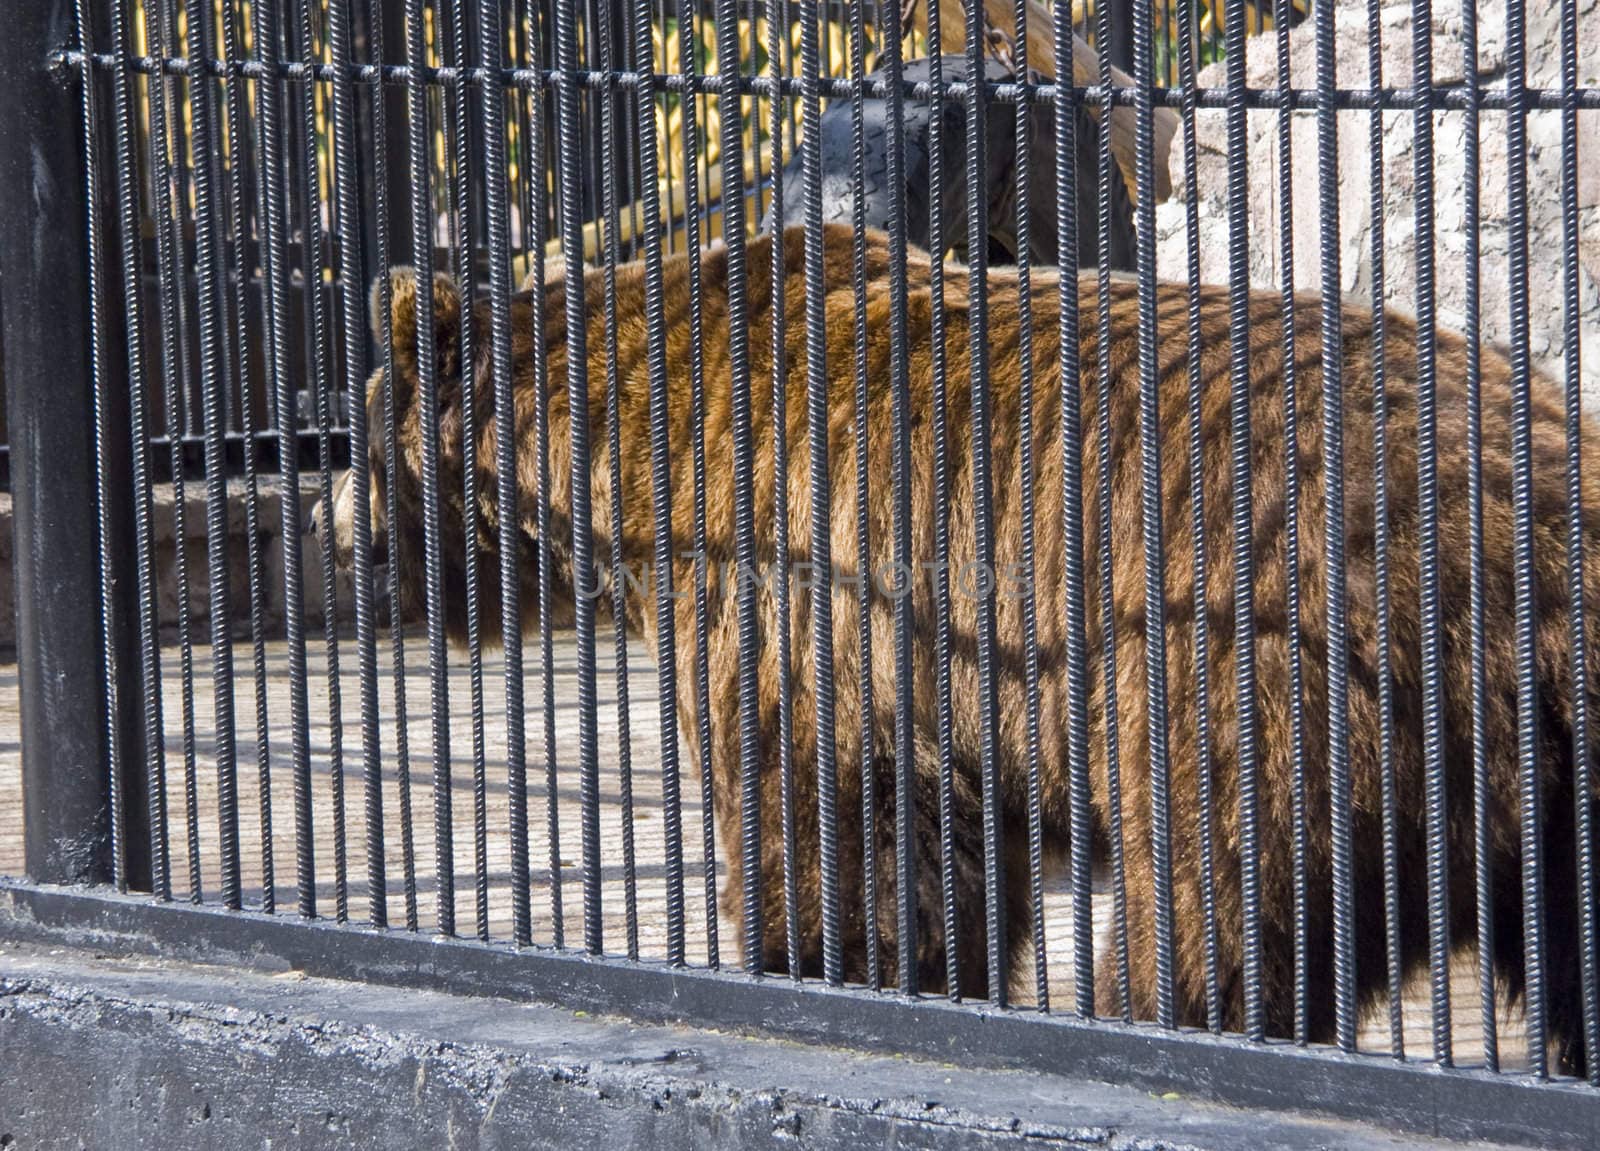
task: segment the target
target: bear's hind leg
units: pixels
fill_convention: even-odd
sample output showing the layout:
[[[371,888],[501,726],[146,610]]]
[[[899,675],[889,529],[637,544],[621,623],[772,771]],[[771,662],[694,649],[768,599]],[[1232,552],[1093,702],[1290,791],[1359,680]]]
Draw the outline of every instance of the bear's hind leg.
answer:
[[[988,980],[982,799],[977,765],[958,758],[953,761],[949,835],[953,848],[949,867],[945,867],[939,745],[933,732],[918,730],[914,762],[912,832],[915,871],[918,989],[924,994],[949,994],[952,958],[961,997],[987,998]],[[882,978],[887,985],[898,985],[899,941],[896,764],[891,756],[881,756],[876,774],[877,912]],[[947,948],[945,874],[952,878],[954,949]]]

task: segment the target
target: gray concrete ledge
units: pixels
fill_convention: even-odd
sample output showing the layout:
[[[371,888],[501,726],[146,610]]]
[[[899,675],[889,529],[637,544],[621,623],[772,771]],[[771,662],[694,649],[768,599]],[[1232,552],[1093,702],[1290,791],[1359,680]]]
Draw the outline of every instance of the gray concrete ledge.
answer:
[[[185,581],[178,578],[176,491],[171,483],[152,485],[152,542],[158,613],[161,626],[170,637],[176,627],[182,604],[187,603],[196,639],[207,636],[210,607],[206,533],[206,489],[203,481],[190,480],[184,490]],[[276,476],[263,476],[258,483],[256,502],[259,553],[264,574],[263,623],[269,635],[281,634],[284,618],[283,578],[284,558],[281,499],[283,485]],[[249,635],[249,579],[247,519],[248,487],[242,478],[230,478],[226,485],[231,629],[236,638]],[[320,496],[320,479],[314,474],[302,474],[300,483],[301,569],[305,597],[302,618],[309,624],[321,625],[323,615],[320,542],[309,532],[310,512]],[[12,555],[12,496],[0,491],[0,649],[11,649],[16,642]],[[338,573],[337,620],[344,623],[353,618],[353,587],[349,573]]]
[[[970,1069],[673,1027],[650,1026],[520,1003],[148,958],[111,958],[86,951],[0,941],[0,1146],[158,1148],[311,1147],[608,1148],[857,1147],[907,1148],[1084,1147],[1222,1151],[1449,1147],[1455,1144],[1387,1134],[1357,1124],[1269,1116],[1040,1074]]]

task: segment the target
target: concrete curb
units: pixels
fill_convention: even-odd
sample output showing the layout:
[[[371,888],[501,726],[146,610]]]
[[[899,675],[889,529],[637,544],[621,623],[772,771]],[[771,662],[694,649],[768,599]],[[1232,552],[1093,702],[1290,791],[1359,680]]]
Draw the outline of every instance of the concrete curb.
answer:
[[[1392,1136],[1355,1124],[1262,1115],[1044,1075],[966,1069],[673,1027],[647,1026],[532,1005],[161,960],[117,959],[33,944],[0,946],[0,1146],[157,1148],[414,1146],[566,1148],[873,1147],[947,1149],[1022,1147],[1216,1151],[1329,1148],[1343,1150],[1456,1145]]]

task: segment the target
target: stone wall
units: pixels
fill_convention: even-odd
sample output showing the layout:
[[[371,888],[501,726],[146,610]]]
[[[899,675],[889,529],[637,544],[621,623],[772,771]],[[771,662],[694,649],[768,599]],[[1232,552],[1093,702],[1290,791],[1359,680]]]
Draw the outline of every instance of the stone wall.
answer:
[[[1528,121],[1529,252],[1532,353],[1538,366],[1559,378],[1564,366],[1561,258],[1561,113],[1535,110]],[[1175,196],[1157,209],[1159,275],[1180,281],[1186,278],[1186,196],[1197,194],[1202,279],[1225,284],[1228,260],[1226,113],[1208,108],[1196,116],[1198,163],[1194,190],[1187,187],[1180,134],[1170,156]],[[1465,113],[1447,110],[1434,114],[1436,299],[1440,326],[1465,328]],[[1504,344],[1509,336],[1506,114],[1480,112],[1481,328],[1486,343]],[[1386,302],[1408,315],[1416,312],[1413,118],[1408,109],[1383,115],[1382,209]],[[1345,111],[1338,116],[1341,279],[1344,292],[1368,305],[1372,289],[1372,219],[1369,111]],[[1581,370],[1588,408],[1600,412],[1600,110],[1579,114]],[[1277,287],[1282,279],[1279,249],[1278,111],[1248,113],[1250,276],[1256,286]],[[1315,290],[1321,283],[1316,113],[1296,112],[1291,130],[1294,283]],[[1560,83],[1559,5],[1528,5],[1527,50],[1529,87],[1555,89]],[[1336,0],[1338,85],[1349,88],[1368,88],[1366,4],[1361,0]],[[1387,0],[1380,14],[1384,86],[1403,89],[1412,85],[1412,15],[1409,1]],[[1460,7],[1444,0],[1433,8],[1433,78],[1437,85],[1459,84],[1464,74]],[[1487,89],[1506,81],[1504,0],[1482,0],[1478,8],[1478,75]],[[1579,85],[1600,86],[1600,0],[1579,0]],[[1304,90],[1315,87],[1315,31],[1308,20],[1290,34],[1291,84]],[[1246,73],[1250,87],[1276,87],[1276,36],[1269,33],[1248,43]],[[1225,65],[1215,64],[1199,73],[1201,86],[1222,87]]]
[[[283,569],[284,559],[279,481],[273,477],[261,479],[257,495],[258,537],[262,566],[263,617],[268,636],[282,635],[284,619]],[[204,481],[185,484],[184,525],[187,595],[195,644],[209,643],[210,589],[206,536],[206,495]],[[159,616],[165,642],[175,640],[181,600],[175,525],[176,494],[172,484],[156,484],[153,493],[153,519]],[[246,518],[248,488],[242,479],[229,479],[227,486],[228,526],[229,610],[236,639],[249,636],[249,575]],[[320,542],[309,533],[310,513],[320,494],[316,475],[301,477],[300,499],[302,536],[301,555],[304,619],[308,625],[320,626],[323,616]],[[15,648],[15,600],[12,570],[12,503],[10,493],[0,493],[0,649]],[[337,576],[338,620],[347,623],[353,616],[353,586],[348,572]]]

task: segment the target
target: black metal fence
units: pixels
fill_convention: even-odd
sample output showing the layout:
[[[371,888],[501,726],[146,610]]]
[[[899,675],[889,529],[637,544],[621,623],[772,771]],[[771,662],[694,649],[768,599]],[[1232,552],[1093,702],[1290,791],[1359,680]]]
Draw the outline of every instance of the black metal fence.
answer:
[[[12,106],[0,155],[0,286],[15,498],[28,881],[7,889],[38,923],[93,922],[115,938],[277,952],[315,971],[458,987],[1171,1087],[1241,1103],[1309,1106],[1449,1134],[1585,1145],[1600,1128],[1591,658],[1600,498],[1583,453],[1600,449],[1582,409],[1579,116],[1600,113],[1600,89],[1579,86],[1579,7],[1561,0],[1559,88],[1529,89],[1523,0],[1505,4],[1506,87],[1481,86],[1473,0],[1460,82],[1433,83],[1433,8],[1417,0],[1408,83],[1383,76],[1373,0],[1368,87],[1339,87],[1334,3],[1315,8],[1316,87],[1291,87],[1288,0],[1275,4],[1277,86],[1246,87],[1246,2],[1227,3],[1224,88],[1200,89],[1196,9],[1177,5],[1164,57],[1150,6],[1131,6],[1129,85],[1114,84],[1110,5],[1087,56],[1071,8],[964,9],[966,57],[912,65],[909,53],[951,43],[937,6],[616,3],[359,5],[336,0],[50,3],[13,13],[0,62]],[[1370,130],[1379,197],[1384,121],[1411,121],[1416,320],[1386,310],[1380,231],[1369,297],[1332,308],[1294,290],[1295,237],[1320,237],[1322,299],[1341,299],[1339,132]],[[151,488],[194,439],[205,493],[210,645],[159,631]],[[282,499],[282,555],[250,554],[243,588],[229,579],[229,444],[267,439],[275,455],[239,454],[245,479],[314,470],[322,494],[311,558],[298,501]],[[1466,333],[1436,329],[1434,139],[1445,117],[1467,121]],[[1215,108],[1228,122],[1228,284],[1201,286],[1196,120]],[[1276,116],[1280,282],[1250,286],[1248,115]],[[1507,186],[1510,350],[1480,340],[1479,186]],[[1172,123],[1189,283],[1157,283],[1161,124]],[[1561,379],[1533,367],[1529,275],[1563,277]],[[1316,117],[1319,202],[1293,208],[1295,116]],[[1529,122],[1559,120],[1560,186],[1528,187]],[[1560,201],[1559,243],[1530,252],[1529,211],[1539,196]],[[908,140],[918,109],[960,109],[958,131]],[[848,164],[830,170],[822,118],[849,112]],[[1117,203],[1132,203],[1134,274],[1116,272]],[[245,595],[253,622],[248,647],[230,637],[230,597]],[[1134,110],[1128,187],[1110,123]],[[1507,171],[1479,171],[1479,140],[1506,138]],[[338,569],[352,570],[354,632],[340,632]],[[997,202],[1015,264],[990,267]],[[261,623],[269,587],[282,587],[283,639]],[[843,75],[828,75],[824,30],[847,44]],[[179,120],[196,162],[173,162]],[[996,169],[992,134],[1015,137]]]
[[[152,394],[153,474],[159,483],[171,480],[175,465],[191,480],[204,473],[203,413],[197,381],[201,370],[191,255],[195,248],[196,142],[226,136],[229,108],[218,100],[212,125],[194,129],[184,73],[169,74],[155,85],[151,66],[163,53],[176,60],[191,56],[187,4],[147,5],[140,0],[129,13],[129,48],[139,73],[131,90],[133,125],[142,158],[139,215],[146,294],[167,298],[174,313],[170,357],[177,374],[177,388]],[[229,473],[244,476],[244,443],[253,442],[253,462],[260,471],[275,472],[280,442],[274,433],[276,396],[266,384],[264,314],[265,264],[250,222],[265,215],[258,176],[262,161],[253,98],[247,96],[238,106],[241,153],[236,171],[230,151],[213,157],[213,177],[239,180],[247,236],[234,258],[232,275],[243,279],[247,316],[240,349],[228,346],[232,375],[223,399]],[[337,248],[341,238],[328,227],[334,144],[331,99],[326,91],[316,91],[310,124],[289,123],[291,139],[288,158],[308,164],[307,146],[314,151],[324,249],[319,257],[329,273],[320,306],[330,314],[347,264],[369,283],[378,246],[375,213],[365,215],[357,252],[347,262]],[[380,154],[402,155],[406,147],[403,94],[392,90],[383,115],[372,114],[369,93],[362,91],[357,126],[360,142],[355,176],[363,203],[376,203]],[[528,113],[522,109],[508,122],[508,197],[512,207],[512,241],[526,263],[533,206]],[[693,36],[682,42],[663,34],[676,21],[676,4],[663,0],[654,12],[658,67],[664,74],[678,71],[679,52],[689,52],[703,69],[716,66],[710,4],[691,5]],[[668,143],[658,175],[667,206],[666,249],[676,251],[686,243],[685,172],[690,161],[681,148],[683,116],[668,112],[661,121]],[[552,69],[555,63],[550,5],[523,3],[505,15],[510,60]],[[637,145],[629,118],[617,124],[619,230],[626,259],[641,255]],[[372,61],[375,46],[405,42],[403,4],[355,5],[350,14],[350,47],[356,58]],[[587,260],[596,261],[603,180],[601,122],[590,116],[581,190]],[[450,109],[436,98],[432,113],[436,130],[429,158],[439,245],[445,242],[454,209],[440,190],[449,188]],[[596,43],[604,30],[621,69],[632,70],[635,45],[628,15],[614,4],[603,21],[598,7],[589,4],[579,15],[585,43]],[[718,233],[721,201],[715,132],[702,132],[693,166],[700,184],[701,235]],[[409,260],[411,210],[407,164],[386,163],[392,257]],[[841,79],[848,70],[845,8],[823,3],[822,66],[826,74]],[[296,393],[300,467],[316,466],[320,433],[311,381],[302,378]],[[297,364],[308,360],[307,341],[315,339],[303,292],[289,296],[288,342]],[[429,65],[443,66],[456,36],[448,7],[441,7],[437,29],[430,18],[424,34]],[[349,461],[342,387],[336,379],[327,435],[333,457],[341,466]],[[1115,64],[1130,68],[1128,0],[1115,0],[1110,17]],[[332,64],[331,21],[324,7],[312,6],[311,56],[325,65]],[[758,6],[752,3],[741,40],[741,64],[757,69],[765,45],[757,40]],[[1176,58],[1170,46],[1177,8],[1170,3],[1156,14],[1166,35],[1156,53],[1175,79]],[[164,289],[158,278],[162,250],[189,276],[181,288]],[[5,407],[0,404],[0,488],[9,488],[9,440]],[[238,22],[241,54],[252,52],[253,23],[248,0],[241,0]],[[1089,9],[1074,8],[1074,32],[1092,46],[1098,33]],[[1208,18],[1200,58],[1220,57],[1219,24]],[[304,242],[306,204],[290,199],[288,228]],[[748,143],[755,152],[766,139],[766,116],[748,116]],[[754,206],[764,206],[771,173],[766,170],[745,189]],[[162,332],[153,326],[146,335],[145,355],[154,361],[163,357]],[[486,242],[480,191],[477,212],[468,223],[480,250]],[[318,354],[340,361],[342,332],[322,333],[330,343]],[[286,31],[284,51],[289,58],[305,58],[305,48],[292,42],[299,29]],[[799,108],[791,102],[785,111],[791,146],[799,124]],[[699,97],[701,122],[715,109],[712,96]],[[1270,17],[1251,8],[1253,32],[1270,23]],[[170,183],[159,201],[153,181],[164,170]],[[381,148],[373,143],[372,130],[381,123],[389,137]],[[221,25],[221,7],[212,6],[213,39]],[[791,64],[795,47],[792,33],[785,45]],[[547,247],[558,247],[546,220]],[[470,45],[473,29],[469,20],[462,34]],[[150,103],[157,92],[165,98],[158,109]],[[156,214],[164,202],[169,215],[161,221]],[[476,140],[477,124],[468,124],[469,138]],[[435,258],[449,258],[441,246]]]

